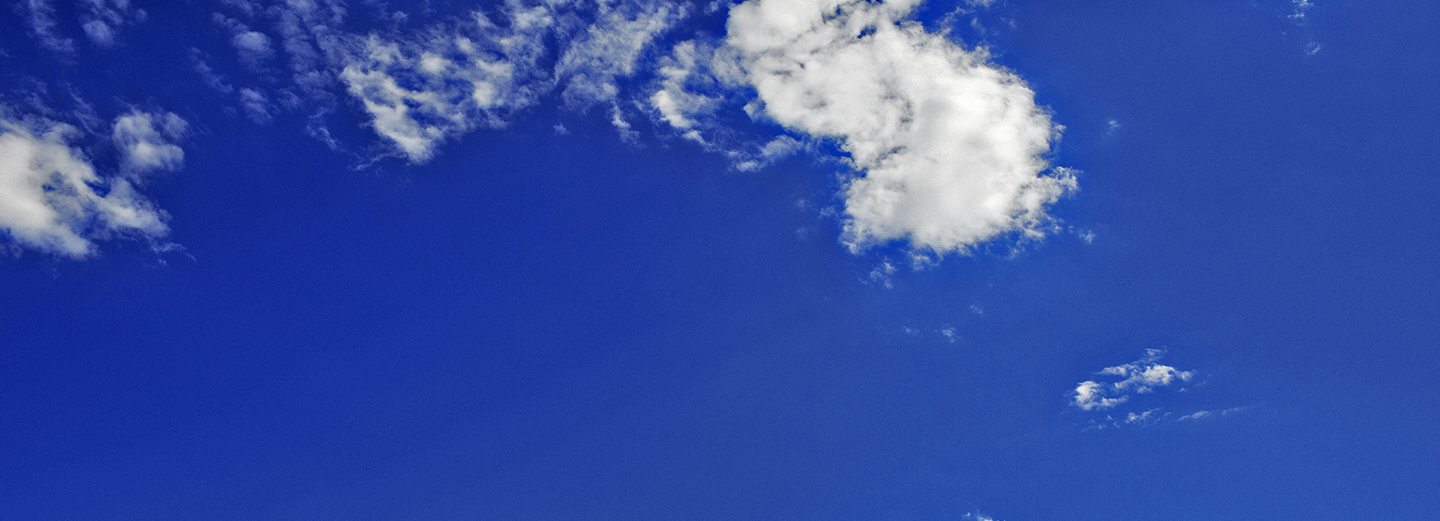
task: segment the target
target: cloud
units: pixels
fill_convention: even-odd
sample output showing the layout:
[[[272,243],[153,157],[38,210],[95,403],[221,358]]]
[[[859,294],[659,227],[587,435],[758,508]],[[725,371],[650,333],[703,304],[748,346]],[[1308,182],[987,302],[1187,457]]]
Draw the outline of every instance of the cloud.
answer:
[[[805,151],[807,144],[789,135],[777,135],[766,141],[748,137],[739,137],[727,124],[725,113],[743,114],[748,99],[740,94],[748,90],[735,50],[709,39],[697,38],[679,42],[659,62],[658,79],[652,86],[647,102],[656,120],[678,132],[683,138],[699,145],[708,151],[721,153],[730,160],[733,169],[743,172],[757,171],[779,160]]]
[[[251,29],[248,25],[239,20],[224,15],[216,12],[212,17],[215,23],[230,32],[231,36],[230,42],[241,62],[248,68],[258,71],[262,69],[264,64],[273,56],[275,51],[270,37],[262,32]]]
[[[607,2],[599,2],[595,21],[571,42],[560,57],[555,67],[556,81],[565,85],[561,95],[568,106],[584,109],[597,103],[614,101],[620,91],[615,80],[634,74],[642,54],[656,38],[686,15],[685,4],[664,2],[624,2],[617,7]]]
[[[248,88],[242,88],[239,92],[242,107],[247,117],[257,124],[264,124],[269,122],[272,117],[271,111],[272,107],[267,97],[262,93],[256,90]]]
[[[843,186],[842,240],[855,252],[883,243],[906,243],[914,254],[936,259],[1003,237],[1039,239],[1057,228],[1048,207],[1078,186],[1073,171],[1047,161],[1059,130],[1020,77],[992,63],[984,50],[967,49],[909,19],[918,0],[749,0],[731,8],[724,39],[695,34],[672,45],[653,67],[647,53],[694,8],[687,2],[512,0],[416,31],[345,34],[345,5],[333,0],[294,0],[262,10],[275,21],[275,41],[236,22],[232,44],[259,59],[281,50],[294,72],[293,90],[319,100],[337,83],[353,99],[383,143],[413,164],[431,160],[442,144],[475,129],[500,128],[547,95],[558,95],[568,109],[584,111],[600,104],[623,139],[634,142],[640,134],[630,111],[641,106],[658,123],[711,152],[723,154],[737,171],[753,171],[824,142],[837,144],[856,173]],[[254,121],[265,121],[270,105],[247,95],[241,105]],[[262,96],[294,109],[292,89]],[[770,132],[736,132],[748,119]],[[201,71],[215,86],[228,87],[213,71]],[[230,2],[238,11],[261,12],[246,2]]]
[[[112,140],[121,152],[122,172],[133,175],[162,170],[175,170],[181,167],[184,161],[184,151],[175,143],[187,132],[188,124],[173,112],[151,113],[136,110],[117,118],[112,129]]]
[[[697,91],[691,87],[693,83],[707,83],[714,80],[706,73],[707,59],[713,56],[714,48],[696,40],[687,40],[674,45],[670,54],[662,59],[659,69],[661,81],[648,100],[663,122],[680,131],[689,139],[703,143],[703,139],[696,128],[701,125],[701,120],[715,111],[719,102],[718,97]]]
[[[74,41],[60,34],[55,16],[55,9],[49,0],[29,0],[24,6],[28,25],[32,35],[40,46],[51,51],[62,53],[72,53],[75,49]]]
[[[120,27],[129,23],[142,21],[147,17],[147,13],[141,9],[136,9],[132,7],[129,0],[88,0],[84,3],[87,8],[82,16],[84,30],[92,42],[99,46],[106,47],[113,46]]]
[[[1302,23],[1314,5],[1311,0],[1291,0],[1292,8],[1288,18]]]
[[[1094,411],[1111,409],[1127,402],[1135,395],[1150,393],[1157,389],[1189,381],[1195,377],[1194,371],[1183,371],[1171,366],[1159,363],[1159,359],[1164,356],[1164,351],[1159,349],[1147,349],[1145,355],[1137,361],[1117,366],[1107,367],[1096,374],[1103,376],[1110,377],[1108,382],[1086,380],[1077,384],[1072,394],[1072,405],[1084,411]]]
[[[283,4],[278,2],[265,11],[273,18],[275,31],[280,35],[280,48],[284,50],[291,72],[291,79],[295,88],[316,105],[315,110],[327,110],[335,100],[330,90],[337,83],[331,67],[348,55],[350,38],[346,35],[338,33],[336,28],[343,26],[347,8],[343,0],[287,0]],[[237,6],[246,4],[240,1]],[[239,7],[243,11],[248,9]]]
[[[361,41],[339,75],[350,94],[362,103],[376,132],[393,144],[410,162],[423,163],[432,157],[441,142],[477,127],[503,127],[510,113],[534,104],[541,93],[544,75],[538,64],[546,52],[544,39],[555,25],[554,13],[547,5],[525,7],[512,0],[502,9],[503,25],[495,23],[482,11],[475,11],[468,23],[433,30],[427,35],[412,39],[394,39],[373,35]]]
[[[270,38],[264,34],[256,31],[242,31],[233,36],[231,42],[239,54],[241,60],[252,66],[257,67],[273,55]]]
[[[1198,410],[1188,414],[1179,417],[1176,421],[1192,421],[1212,419],[1228,416],[1245,411],[1249,407],[1230,407],[1230,408],[1207,410]]]
[[[880,242],[904,240],[913,248],[938,253],[965,252],[977,245],[1009,233],[1040,238],[1048,221],[1047,206],[1077,187],[1074,176],[1068,169],[1051,168],[1046,158],[1059,131],[1020,77],[989,62],[984,51],[970,51],[905,19],[917,2],[910,0],[877,3],[859,0],[750,0],[730,10],[727,45],[738,51],[748,79],[763,104],[764,114],[787,129],[837,141],[861,173],[845,187],[845,240],[855,251]]]
[[[146,11],[132,7],[129,0],[77,0],[74,12],[79,19],[78,23],[86,36],[92,43],[100,47],[110,47],[115,45],[120,29],[125,25],[143,21],[148,17]],[[63,54],[71,54],[76,50],[74,40],[61,34],[56,16],[56,10],[51,0],[24,0],[23,6],[32,35],[43,48]]]
[[[19,246],[70,258],[83,258],[94,253],[94,241],[121,236],[156,239],[169,233],[164,214],[138,192],[129,175],[101,176],[84,153],[70,144],[81,134],[75,127],[42,119],[13,117],[8,110],[0,110],[0,230]],[[146,165],[169,164],[168,151],[139,160]],[[127,133],[134,120],[129,123],[116,122],[116,134]]]
[[[893,289],[893,276],[899,269],[887,259],[885,259],[870,271],[866,279],[871,284],[877,285],[889,289]]]

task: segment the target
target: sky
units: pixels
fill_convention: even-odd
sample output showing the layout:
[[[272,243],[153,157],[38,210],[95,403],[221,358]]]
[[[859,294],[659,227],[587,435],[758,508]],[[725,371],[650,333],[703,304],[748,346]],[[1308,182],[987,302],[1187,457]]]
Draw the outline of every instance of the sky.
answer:
[[[1217,0],[1213,1],[835,0],[428,0],[4,0],[0,31],[0,520],[798,520],[1431,519],[1440,508],[1440,205],[1439,4],[1423,0]]]

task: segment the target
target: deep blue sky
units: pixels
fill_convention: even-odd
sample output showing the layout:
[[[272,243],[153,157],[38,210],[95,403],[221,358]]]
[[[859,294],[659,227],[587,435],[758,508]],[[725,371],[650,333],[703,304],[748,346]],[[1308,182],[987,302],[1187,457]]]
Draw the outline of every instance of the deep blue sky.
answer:
[[[869,278],[877,263],[905,256],[894,243],[854,255],[838,242],[839,222],[813,209],[834,203],[838,166],[813,151],[746,174],[685,141],[648,136],[622,143],[602,110],[568,112],[551,95],[503,129],[470,132],[423,166],[387,158],[370,169],[306,136],[303,113],[258,125],[226,112],[185,61],[189,49],[224,41],[202,3],[139,2],[150,13],[107,51],[84,47],[67,61],[36,46],[18,10],[0,10],[0,75],[11,102],[45,84],[53,100],[87,99],[105,119],[136,105],[160,105],[191,122],[184,169],[152,179],[144,189],[166,212],[180,253],[154,254],[142,241],[104,241],[97,256],[79,261],[25,250],[0,262],[0,520],[241,520],[684,519],[946,520],[980,512],[998,519],[1432,519],[1440,509],[1440,275],[1440,125],[1440,8],[1434,2],[1317,0],[1302,24],[1287,18],[1289,2],[1004,2],[981,17],[994,28],[985,38],[997,62],[1018,72],[1065,130],[1054,160],[1080,170],[1080,190],[1052,208],[1067,230],[1009,256],[1003,243],[922,271],[897,270],[890,288]],[[1118,426],[1072,405],[1070,392],[1103,368],[1136,360],[1148,348],[1165,348],[1165,362],[1197,375],[1185,386],[1135,396],[1125,410],[1156,410],[1164,420]],[[373,140],[353,105],[337,103],[330,129],[353,144]],[[1233,414],[1181,422],[1184,413],[1234,409]],[[949,7],[938,0],[921,11],[932,25]],[[972,45],[981,37],[963,26],[953,36]]]

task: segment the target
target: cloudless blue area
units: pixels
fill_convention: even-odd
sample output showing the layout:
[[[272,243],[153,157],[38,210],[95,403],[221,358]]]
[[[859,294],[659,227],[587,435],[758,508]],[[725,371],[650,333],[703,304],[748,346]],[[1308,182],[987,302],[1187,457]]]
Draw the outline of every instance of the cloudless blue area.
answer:
[[[505,131],[479,131],[447,146],[431,164],[352,171],[352,161],[304,135],[298,115],[260,127],[224,112],[184,59],[193,38],[223,38],[196,3],[148,4],[149,20],[125,28],[117,51],[84,50],[68,65],[35,48],[14,11],[0,11],[3,82],[18,89],[26,76],[64,79],[108,115],[132,102],[162,105],[193,122],[185,168],[146,185],[185,251],[157,256],[137,242],[107,241],[95,259],[71,262],[29,252],[0,262],[0,520],[35,520],[954,520],[976,510],[1003,520],[1434,519],[1440,509],[1440,204],[1440,3],[1319,0],[1302,27],[1285,19],[1286,2],[1012,2],[982,19],[1016,26],[985,37],[997,61],[1023,75],[1066,130],[1055,160],[1082,171],[1080,192],[1054,208],[1067,226],[1096,233],[1091,245],[1064,231],[1009,258],[1003,246],[919,272],[896,272],[892,290],[866,280],[886,257],[904,264],[896,247],[852,255],[837,242],[839,224],[813,209],[836,204],[836,167],[802,156],[749,175],[728,171],[721,157],[649,133],[638,146],[621,143],[601,111],[579,116],[547,105],[525,112]],[[1106,366],[1134,360],[1149,346],[1168,349],[1167,362],[1201,376],[1186,392],[1139,396],[1139,404],[1173,413],[1245,407],[1228,417],[1100,430],[1067,400],[1076,383]],[[354,144],[374,139],[343,102],[331,126]]]

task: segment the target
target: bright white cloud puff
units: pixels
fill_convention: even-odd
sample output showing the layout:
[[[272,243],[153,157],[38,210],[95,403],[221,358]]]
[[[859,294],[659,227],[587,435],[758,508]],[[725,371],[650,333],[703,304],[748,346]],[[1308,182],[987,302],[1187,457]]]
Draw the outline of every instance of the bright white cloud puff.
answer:
[[[845,239],[854,249],[892,240],[906,240],[916,249],[937,253],[964,252],[978,244],[1014,232],[1039,237],[1048,219],[1045,207],[1076,187],[1074,176],[1065,169],[1050,169],[1046,157],[1059,129],[1035,102],[1033,93],[1017,75],[991,64],[984,52],[968,50],[905,19],[918,1],[906,0],[877,3],[860,0],[751,0],[731,10],[727,43],[741,54],[746,72],[768,116],[788,128],[814,136],[837,139],[862,173],[845,188]]]

